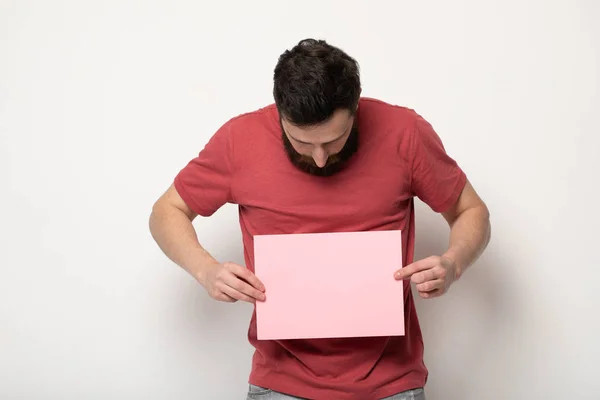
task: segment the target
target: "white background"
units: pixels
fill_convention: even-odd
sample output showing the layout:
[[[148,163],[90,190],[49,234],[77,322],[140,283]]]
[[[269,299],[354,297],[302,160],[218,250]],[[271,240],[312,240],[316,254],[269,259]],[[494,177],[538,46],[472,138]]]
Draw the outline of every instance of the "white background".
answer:
[[[323,38],[347,51],[361,63],[364,95],[414,108],[431,122],[491,209],[494,237],[485,255],[442,299],[417,302],[425,337],[429,399],[597,399],[600,388],[597,368],[600,360],[599,327],[598,188],[600,171],[599,138],[600,4],[593,0],[373,2],[357,1],[47,1],[1,0],[0,9],[0,399],[244,399],[252,351],[245,338],[251,310],[248,304],[213,303],[198,284],[164,257],[150,237],[147,222],[152,205],[178,172],[226,119],[272,102],[272,72],[279,54],[305,37]],[[201,242],[219,259],[243,262],[236,207],[228,205],[211,218],[195,222]],[[446,247],[448,230],[443,219],[420,202],[417,217],[417,257],[441,253]]]

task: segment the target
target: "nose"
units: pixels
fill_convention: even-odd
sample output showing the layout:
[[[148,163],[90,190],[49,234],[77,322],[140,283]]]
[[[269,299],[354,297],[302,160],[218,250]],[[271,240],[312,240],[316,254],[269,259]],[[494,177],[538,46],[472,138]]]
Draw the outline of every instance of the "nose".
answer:
[[[317,147],[313,152],[312,157],[314,161],[319,168],[321,168],[325,166],[327,162],[328,156],[327,152],[321,147]]]

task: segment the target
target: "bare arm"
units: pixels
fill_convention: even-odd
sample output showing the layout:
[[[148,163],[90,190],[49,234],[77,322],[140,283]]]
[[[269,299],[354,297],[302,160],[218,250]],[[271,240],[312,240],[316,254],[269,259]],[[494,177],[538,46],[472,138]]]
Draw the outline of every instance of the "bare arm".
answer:
[[[489,243],[491,235],[491,228],[488,208],[475,191],[468,181],[459,199],[451,209],[443,214],[451,229],[448,249],[443,256],[451,260],[455,267],[457,280],[464,271],[477,260]]]
[[[254,274],[244,267],[230,262],[219,263],[199,243],[192,221],[198,216],[185,203],[172,184],[167,191],[157,200],[153,207],[149,222],[151,234],[158,245],[168,258],[192,275],[207,291],[210,296],[217,300],[229,302],[234,302],[238,300],[252,302],[265,299],[263,284]]]
[[[150,216],[149,225],[152,236],[160,248],[169,259],[181,267],[202,283],[207,267],[220,264],[200,245],[192,222],[197,216],[184,202],[172,184],[168,189],[155,203]]]
[[[446,292],[452,283],[458,279],[470,265],[474,263],[488,245],[491,234],[488,208],[476,193],[471,184],[468,181],[459,198],[452,208],[442,214],[450,226],[450,237],[448,250],[441,256],[432,256],[415,262],[397,271],[395,277],[400,280],[410,278],[423,298],[431,298],[440,296]]]

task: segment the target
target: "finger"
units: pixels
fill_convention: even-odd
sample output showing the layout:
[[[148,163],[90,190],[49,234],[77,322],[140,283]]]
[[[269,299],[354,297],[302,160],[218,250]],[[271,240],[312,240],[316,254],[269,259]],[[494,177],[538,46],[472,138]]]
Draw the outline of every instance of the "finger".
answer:
[[[432,260],[428,259],[424,259],[415,262],[404,267],[399,270],[395,273],[395,278],[399,280],[411,278],[410,277],[414,274],[418,272],[432,268],[434,264],[433,264]]]
[[[432,281],[436,280],[441,277],[435,272],[437,271],[433,268],[431,268],[426,270],[418,272],[411,276],[411,281],[416,284],[420,284],[428,281]]]
[[[229,296],[221,291],[219,291],[219,293],[214,297],[215,299],[220,301],[232,303],[237,302],[237,300]]]
[[[237,300],[225,294],[219,287],[219,282],[217,282],[208,292],[210,296],[211,297],[219,301],[228,302],[236,302]]]
[[[239,279],[236,275],[232,275],[226,278],[225,283],[232,288],[239,292],[252,298],[257,300],[264,301],[265,299],[265,294],[253,287],[243,280]]]
[[[229,272],[231,273],[224,278],[224,282],[228,285],[236,290],[256,299],[262,301],[266,300],[265,294],[261,291],[250,285],[247,281],[242,278],[240,278],[234,273],[239,272],[238,268],[232,267],[234,270]],[[251,272],[246,270],[251,276],[255,276]],[[240,268],[244,268],[239,266],[238,266]]]
[[[219,282],[218,288],[234,299],[253,303],[257,300],[261,301],[265,301],[265,294],[251,286],[246,282],[236,276],[231,270],[226,268]]]
[[[228,285],[224,283],[219,284],[219,289],[226,295],[236,300],[245,301],[245,302],[254,303],[255,299],[243,293]]]
[[[414,287],[420,292],[429,292],[442,288],[444,284],[444,281],[440,279],[435,279],[418,284]]]
[[[443,294],[441,290],[437,289],[429,292],[419,292],[420,297],[425,299],[429,299],[438,297],[442,295]]]
[[[256,275],[246,268],[242,266],[232,263],[228,263],[227,267],[230,271],[238,277],[242,279],[255,288],[260,291],[265,291],[264,284],[260,281]]]

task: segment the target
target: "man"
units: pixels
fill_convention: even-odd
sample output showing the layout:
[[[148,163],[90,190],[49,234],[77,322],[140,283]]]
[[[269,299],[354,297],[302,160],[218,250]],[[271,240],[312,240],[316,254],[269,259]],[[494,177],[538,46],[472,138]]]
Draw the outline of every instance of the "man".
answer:
[[[347,54],[323,41],[307,39],[280,56],[274,72],[274,104],[230,119],[212,137],[201,152],[180,171],[167,191],[155,204],[150,220],[151,233],[164,253],[198,280],[212,298],[226,302],[245,301],[249,302],[264,301],[269,291],[254,274],[253,235],[383,230],[402,230],[403,267],[393,276],[405,289],[405,336],[307,340],[257,341],[256,313],[252,317],[247,337],[256,350],[253,357],[248,398],[290,399],[295,398],[326,399],[423,399],[427,373],[423,360],[423,342],[411,292],[411,281],[421,298],[431,299],[442,295],[480,255],[489,241],[490,227],[488,211],[459,166],[445,151],[442,143],[430,124],[413,110],[362,97],[358,63]],[[198,242],[191,221],[198,215],[208,217],[226,203],[238,204],[246,266],[217,261]],[[452,228],[446,253],[413,262],[415,229],[414,204],[416,196],[444,217]],[[339,276],[339,284],[344,285],[344,276]]]

